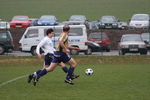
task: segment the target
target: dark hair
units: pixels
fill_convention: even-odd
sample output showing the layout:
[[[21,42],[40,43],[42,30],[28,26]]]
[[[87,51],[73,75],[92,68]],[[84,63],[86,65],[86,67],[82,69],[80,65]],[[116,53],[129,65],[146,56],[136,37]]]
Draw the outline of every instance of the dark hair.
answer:
[[[66,32],[70,30],[70,29],[69,25],[65,25],[63,28],[63,31]]]
[[[53,31],[53,29],[51,28],[46,31],[46,35],[51,34]]]

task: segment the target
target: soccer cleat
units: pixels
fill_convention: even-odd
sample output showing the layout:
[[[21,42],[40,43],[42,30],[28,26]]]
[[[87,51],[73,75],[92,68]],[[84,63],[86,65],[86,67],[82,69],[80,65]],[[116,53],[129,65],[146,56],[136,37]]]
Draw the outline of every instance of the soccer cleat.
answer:
[[[27,82],[30,83],[33,78],[33,75],[31,73],[28,77],[28,78]]]
[[[71,77],[72,80],[78,78],[80,76],[78,75],[73,74]]]
[[[37,74],[37,73],[35,71],[33,78],[33,84],[35,87],[38,81]]]
[[[73,81],[71,79],[67,79],[66,78],[65,83],[71,84],[69,85],[74,85]]]

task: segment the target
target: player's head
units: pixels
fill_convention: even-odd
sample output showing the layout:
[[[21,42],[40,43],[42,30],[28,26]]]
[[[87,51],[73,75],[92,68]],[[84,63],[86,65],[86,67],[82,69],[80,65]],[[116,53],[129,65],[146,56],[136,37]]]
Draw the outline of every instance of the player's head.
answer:
[[[69,32],[70,28],[70,26],[68,25],[64,25],[63,30],[63,32]]]
[[[46,31],[46,35],[50,37],[52,37],[54,33],[53,34],[53,30],[54,29],[50,28]]]

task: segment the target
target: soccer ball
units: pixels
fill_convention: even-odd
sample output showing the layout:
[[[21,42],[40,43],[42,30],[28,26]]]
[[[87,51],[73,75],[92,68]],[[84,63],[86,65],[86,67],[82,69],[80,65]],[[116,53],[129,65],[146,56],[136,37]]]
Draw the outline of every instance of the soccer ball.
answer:
[[[89,68],[85,70],[86,75],[92,75],[93,74],[93,70],[90,68]]]

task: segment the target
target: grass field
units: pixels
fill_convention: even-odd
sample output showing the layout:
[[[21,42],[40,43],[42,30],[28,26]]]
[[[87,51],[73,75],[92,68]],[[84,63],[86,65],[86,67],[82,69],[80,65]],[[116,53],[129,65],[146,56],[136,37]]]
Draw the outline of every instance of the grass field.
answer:
[[[37,69],[41,68],[40,66],[43,62],[34,57],[0,57],[0,100],[149,100],[150,98],[150,69],[150,56],[120,56],[118,57],[114,56],[110,57],[96,56],[87,56],[83,57],[77,56],[73,58],[75,58],[79,64],[77,70],[76,68],[76,73],[80,74],[80,77],[74,81],[75,85],[72,86],[64,83],[64,79],[65,75],[58,66],[54,72],[48,74],[42,78],[40,80],[36,87],[31,84],[27,84],[26,77],[9,83],[1,86],[1,84],[7,81],[23,75],[29,74]],[[94,74],[91,76],[86,76],[84,72],[85,68],[91,68],[94,70]]]
[[[38,18],[42,15],[45,14],[53,14],[61,21],[68,19],[69,16],[73,14],[81,14],[86,15],[89,20],[95,20],[99,19],[100,16],[107,15],[112,15],[116,16],[121,20],[128,21],[132,14],[137,13],[149,13],[150,15],[150,8],[149,3],[150,5],[150,0],[42,0],[44,1],[38,0],[0,0],[0,18],[2,19],[9,20],[15,15],[27,15],[31,17]]]

